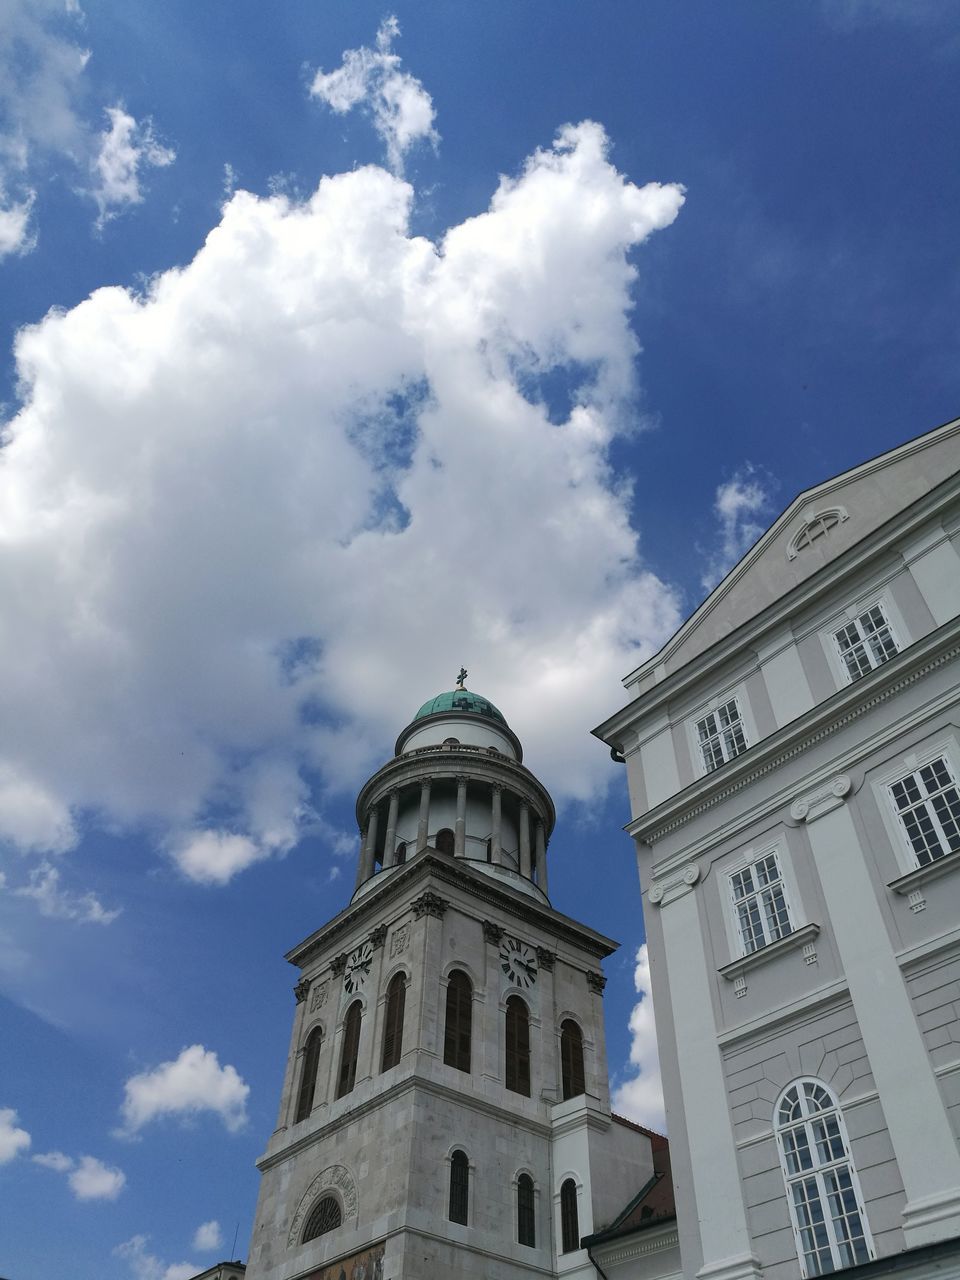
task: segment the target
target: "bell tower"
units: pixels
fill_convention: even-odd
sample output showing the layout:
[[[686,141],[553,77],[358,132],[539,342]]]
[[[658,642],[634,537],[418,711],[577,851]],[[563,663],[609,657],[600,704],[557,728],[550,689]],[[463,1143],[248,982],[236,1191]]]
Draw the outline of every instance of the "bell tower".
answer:
[[[548,843],[556,819],[552,799],[524,762],[521,743],[493,702],[467,689],[463,670],[456,686],[426,702],[398,736],[394,756],[361,788],[356,809],[362,837],[355,891],[348,907],[287,954],[301,975],[278,1124],[258,1165],[263,1174],[246,1280],[429,1280],[441,1277],[528,1280],[530,1276],[595,1276],[580,1239],[605,1225],[654,1173],[649,1137],[610,1114],[604,1039],[601,962],[617,944],[553,909],[548,894]]]

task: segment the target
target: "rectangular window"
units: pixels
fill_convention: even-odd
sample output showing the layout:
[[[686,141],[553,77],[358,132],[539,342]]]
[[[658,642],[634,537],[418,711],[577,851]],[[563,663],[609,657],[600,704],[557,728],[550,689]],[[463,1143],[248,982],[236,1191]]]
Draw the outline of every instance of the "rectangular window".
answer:
[[[735,912],[743,954],[749,954],[793,932],[777,853],[770,852],[732,874],[730,878]]]
[[[736,699],[732,699],[697,722],[698,743],[706,772],[711,772],[746,750],[747,744],[739,705]]]
[[[899,817],[919,865],[923,866],[960,849],[960,792],[945,757],[940,757],[892,784],[891,792]]]
[[[833,636],[849,679],[856,680],[896,655],[900,651],[881,604],[876,604],[840,629]]]

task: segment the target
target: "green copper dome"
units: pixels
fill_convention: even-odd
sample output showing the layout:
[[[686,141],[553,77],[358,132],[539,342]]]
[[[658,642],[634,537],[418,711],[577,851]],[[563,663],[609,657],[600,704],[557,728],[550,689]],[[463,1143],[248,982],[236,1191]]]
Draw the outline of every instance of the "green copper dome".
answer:
[[[461,687],[452,691],[440,693],[425,703],[414,716],[414,721],[437,713],[460,711],[482,715],[506,725],[505,717],[494,704],[482,696]]]

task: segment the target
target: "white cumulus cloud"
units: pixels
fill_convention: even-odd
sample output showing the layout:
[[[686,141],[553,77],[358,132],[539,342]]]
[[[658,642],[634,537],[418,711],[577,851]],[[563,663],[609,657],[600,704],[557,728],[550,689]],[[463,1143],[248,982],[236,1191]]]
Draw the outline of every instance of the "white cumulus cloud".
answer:
[[[42,915],[51,918],[66,919],[83,923],[110,924],[120,915],[120,909],[106,909],[95,894],[89,891],[79,894],[75,894],[60,887],[60,871],[45,860],[31,870],[27,884],[10,891],[13,895],[28,898],[35,901]]]
[[[635,987],[640,998],[632,1011],[629,1024],[632,1036],[630,1063],[636,1072],[613,1091],[612,1104],[615,1111],[658,1132],[665,1132],[665,1117],[656,1028],[651,991],[648,951],[646,942],[638,948],[634,975]]]
[[[91,1200],[115,1200],[126,1185],[126,1175],[118,1168],[109,1166],[92,1156],[84,1155],[79,1157],[76,1167],[68,1174],[68,1182],[75,1198],[82,1201]]]
[[[100,227],[124,207],[142,202],[141,177],[145,167],[167,167],[177,158],[174,150],[161,144],[156,138],[152,121],[148,120],[139,123],[119,105],[106,109],[109,125],[100,135],[98,152],[92,164],[98,179],[93,193],[100,211],[98,221]]]
[[[375,49],[365,47],[344,51],[342,65],[332,72],[317,71],[311,86],[311,94],[323,101],[336,113],[344,114],[360,104],[371,114],[375,129],[386,146],[388,161],[393,172],[402,173],[404,158],[414,143],[423,140],[436,144],[439,139],[435,126],[435,113],[431,96],[420,81],[401,69],[401,58],[391,50],[393,41],[401,33],[397,19],[392,15],[384,21],[378,30]]]
[[[204,1250],[212,1250],[221,1248],[223,1244],[223,1238],[220,1225],[217,1220],[211,1220],[201,1224],[196,1231],[193,1242],[193,1248],[199,1251]]]
[[[190,1263],[166,1264],[147,1250],[148,1237],[142,1234],[137,1234],[114,1249],[114,1254],[127,1262],[134,1280],[189,1280],[197,1274],[197,1267]]]
[[[746,462],[731,478],[717,486],[714,504],[718,535],[715,543],[709,554],[700,585],[708,592],[730,571],[766,529],[775,482],[763,469]]]
[[[31,1143],[31,1136],[27,1131],[19,1127],[17,1123],[18,1116],[16,1110],[9,1108],[0,1108],[0,1164],[8,1163],[23,1151],[27,1150]]]
[[[677,185],[634,185],[610,164],[603,128],[590,122],[568,127],[497,188],[488,209],[431,242],[409,232],[412,188],[378,166],[324,178],[308,200],[235,192],[194,261],[159,276],[144,295],[109,287],[19,333],[15,350],[23,400],[0,456],[0,597],[17,602],[0,629],[0,714],[7,758],[0,768],[0,838],[26,850],[63,850],[81,823],[149,828],[185,875],[218,884],[262,856],[287,852],[307,830],[318,831],[334,857],[354,847],[354,837],[324,825],[324,798],[367,777],[421,701],[452,684],[460,661],[468,662],[472,685],[500,705],[524,742],[528,760],[560,801],[595,798],[615,774],[585,729],[615,694],[621,677],[661,644],[679,623],[675,594],[643,565],[630,515],[632,478],[613,471],[609,452],[619,433],[633,430],[638,345],[629,323],[638,245],[676,218],[684,197]]]
[[[218,1114],[228,1131],[236,1132],[247,1122],[246,1103],[250,1090],[233,1066],[228,1064],[221,1067],[216,1053],[195,1044],[183,1049],[177,1059],[162,1063],[152,1070],[135,1075],[126,1081],[124,1100],[121,1109],[123,1124],[118,1136],[133,1137],[146,1125],[163,1116],[192,1117],[207,1111]]]
[[[32,1162],[56,1172],[65,1173],[74,1167],[74,1160],[59,1150],[45,1153],[38,1153],[31,1157]]]

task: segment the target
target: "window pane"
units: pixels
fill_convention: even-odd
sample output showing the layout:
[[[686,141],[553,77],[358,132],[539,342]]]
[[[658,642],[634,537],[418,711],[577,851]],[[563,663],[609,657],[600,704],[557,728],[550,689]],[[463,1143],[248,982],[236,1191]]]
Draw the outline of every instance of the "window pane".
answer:
[[[468,1224],[468,1213],[469,1163],[466,1154],[459,1150],[454,1152],[451,1158],[450,1173],[449,1220],[464,1225]]]
[[[561,1219],[562,1253],[571,1252],[579,1248],[579,1234],[576,1183],[571,1179],[567,1179],[561,1186]]]
[[[461,971],[454,971],[450,976],[447,988],[446,1003],[446,1016],[444,1038],[444,1063],[469,1073],[471,1069],[472,989],[469,978]]]
[[[517,1190],[518,1242],[523,1245],[535,1247],[535,1226],[534,1187],[533,1182],[529,1175],[524,1174],[519,1177]]]

